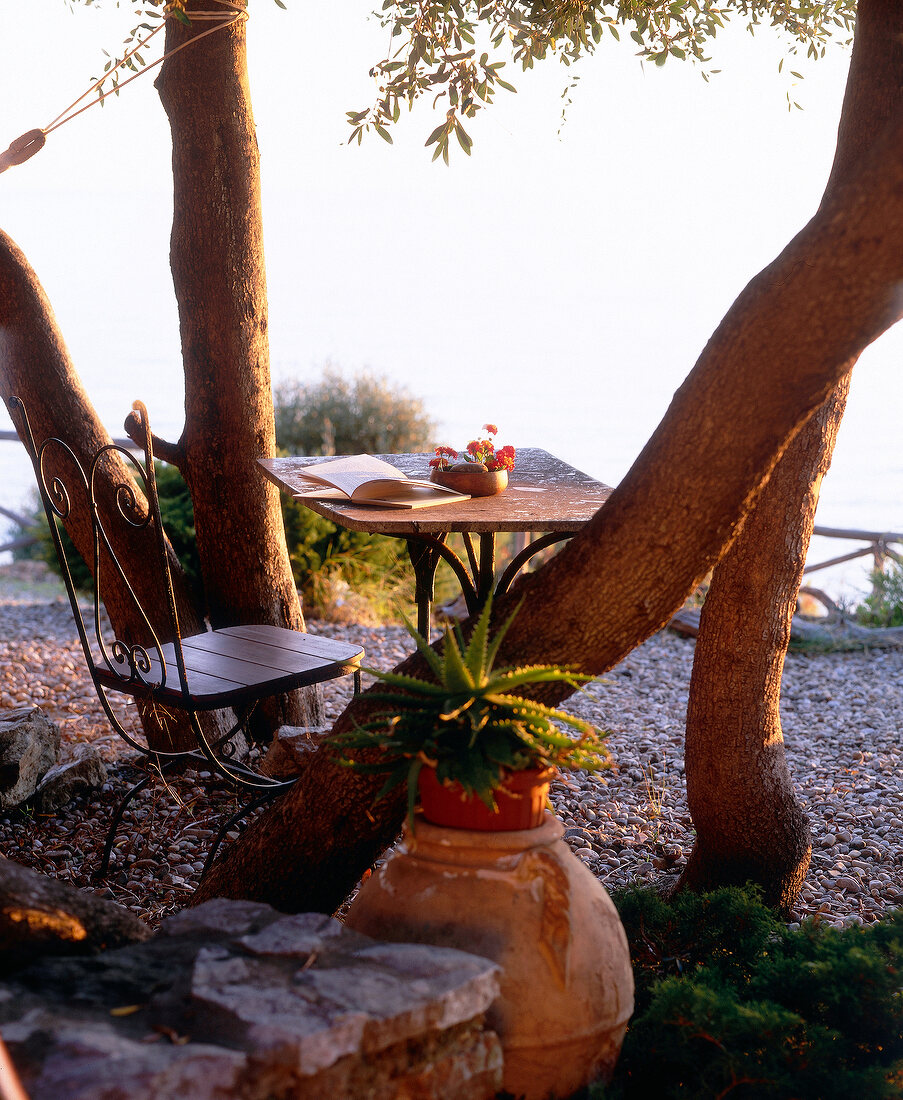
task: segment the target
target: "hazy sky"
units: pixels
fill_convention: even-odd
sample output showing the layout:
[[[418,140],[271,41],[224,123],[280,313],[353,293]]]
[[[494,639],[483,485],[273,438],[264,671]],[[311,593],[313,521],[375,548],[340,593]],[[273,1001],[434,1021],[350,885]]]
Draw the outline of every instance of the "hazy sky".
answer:
[[[344,111],[368,106],[373,94],[368,68],[383,55],[385,36],[366,3],[289,0],[287,13],[268,0],[253,0],[248,28],[250,77],[263,169],[273,375],[314,374],[325,360],[388,374],[424,398],[452,443],[492,418],[507,443],[545,446],[612,484],[623,476],[721,317],[748,280],[780,251],[816,208],[831,162],[848,56],[837,48],[816,65],[797,59],[778,75],[781,48],[770,33],[730,32],[711,51],[722,72],[706,84],[691,65],[641,66],[626,35],[586,59],[565,126],[558,134],[566,71],[551,61],[531,73],[507,72],[519,94],[500,93],[496,103],[468,128],[475,141],[474,156],[434,165],[422,143],[437,121],[426,109],[401,119],[391,148],[375,137],[349,148]],[[143,396],[167,432],[176,430],[180,402],[177,323],[167,260],[171,199],[168,126],[149,75],[50,136],[42,153],[0,177],[0,223],[25,250],[51,297],[77,365],[107,424],[117,429],[132,397]],[[70,13],[62,0],[0,0],[0,148],[27,129],[44,125],[81,92],[121,41],[128,13],[90,8]],[[901,338],[895,329],[862,359],[819,517],[823,523],[903,528],[897,432]],[[806,109],[787,111],[788,90]],[[807,74],[801,85],[786,73],[791,67]]]

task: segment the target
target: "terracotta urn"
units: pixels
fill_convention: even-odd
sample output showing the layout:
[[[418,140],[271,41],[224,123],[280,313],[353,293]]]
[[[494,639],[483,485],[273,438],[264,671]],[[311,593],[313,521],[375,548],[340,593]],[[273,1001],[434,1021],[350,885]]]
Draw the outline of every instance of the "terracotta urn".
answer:
[[[497,495],[508,486],[508,471],[504,469],[491,471],[466,469],[459,470],[453,469],[440,470],[432,469],[430,476],[430,480],[455,491],[477,497]]]
[[[532,829],[490,832],[440,827],[418,818],[387,862],[368,879],[353,902],[345,923],[377,939],[449,946],[492,959],[500,965],[500,994],[487,1015],[487,1025],[500,1036],[504,1057],[503,1089],[515,1096],[533,1100],[568,1096],[592,1081],[610,1079],[633,1007],[633,981],[627,942],[616,911],[605,890],[562,841],[563,825],[548,813],[541,826]]]
[[[423,817],[431,824],[455,828],[490,831],[530,829],[542,825],[550,782],[557,772],[554,768],[538,768],[509,772],[502,786],[495,791],[496,811],[491,810],[478,796],[466,794],[460,784],[444,785],[438,781],[434,767],[423,767],[419,773],[418,784],[419,801]]]

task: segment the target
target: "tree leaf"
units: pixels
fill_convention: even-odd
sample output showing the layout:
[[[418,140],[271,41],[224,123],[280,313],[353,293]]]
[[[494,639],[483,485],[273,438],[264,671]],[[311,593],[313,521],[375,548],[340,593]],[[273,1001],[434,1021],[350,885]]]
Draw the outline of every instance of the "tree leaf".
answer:
[[[459,121],[457,122],[455,130],[459,144],[466,155],[470,155],[473,142],[469,135],[464,130]]]

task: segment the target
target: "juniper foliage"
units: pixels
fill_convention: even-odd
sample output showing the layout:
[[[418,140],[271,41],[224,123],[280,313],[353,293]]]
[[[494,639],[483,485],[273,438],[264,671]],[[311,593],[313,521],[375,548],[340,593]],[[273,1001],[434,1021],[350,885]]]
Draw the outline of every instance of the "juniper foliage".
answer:
[[[882,1100],[903,1095],[903,914],[896,910],[880,923],[840,931],[812,921],[790,930],[762,904],[755,887],[724,889],[701,895],[682,893],[667,902],[650,889],[629,891],[614,895],[630,943],[637,988],[637,1004],[613,1083],[604,1091],[605,1100],[730,1097],[739,1100],[849,1100]]]

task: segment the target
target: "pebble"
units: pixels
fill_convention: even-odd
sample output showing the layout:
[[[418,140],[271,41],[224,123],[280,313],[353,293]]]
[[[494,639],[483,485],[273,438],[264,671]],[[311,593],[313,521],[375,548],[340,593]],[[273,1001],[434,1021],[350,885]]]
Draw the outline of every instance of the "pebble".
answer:
[[[226,792],[205,784],[206,773],[167,778],[168,787],[148,787],[133,803],[117,836],[110,875],[101,883],[92,882],[112,812],[131,780],[134,753],[113,734],[92,690],[62,589],[25,562],[0,568],[0,708],[40,703],[63,732],[63,759],[78,743],[91,741],[103,755],[111,774],[103,790],[77,799],[59,815],[41,816],[22,810],[0,815],[0,853],[123,903],[152,924],[182,907],[199,879],[211,837],[235,809]],[[809,816],[813,834],[813,860],[794,913],[795,922],[813,915],[836,927],[874,921],[903,900],[903,822],[899,815],[903,785],[903,649],[829,654],[787,654],[783,678],[781,712],[787,758],[798,799]],[[566,827],[566,843],[608,889],[673,882],[693,848],[694,832],[686,801],[683,759],[684,726],[694,642],[666,631],[658,634],[564,706],[606,730],[615,767],[599,774],[573,773],[551,787],[551,803]],[[367,665],[389,670],[410,652],[410,639],[402,627],[345,625],[314,621],[307,624],[312,633],[360,642],[365,648]],[[326,685],[323,700],[327,721],[334,720],[351,698],[349,678]]]

